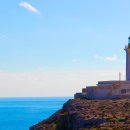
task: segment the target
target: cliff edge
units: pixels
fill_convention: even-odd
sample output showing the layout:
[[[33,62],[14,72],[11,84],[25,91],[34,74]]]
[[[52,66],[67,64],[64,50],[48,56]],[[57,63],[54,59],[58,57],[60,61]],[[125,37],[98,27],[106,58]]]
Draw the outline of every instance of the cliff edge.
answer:
[[[64,104],[62,109],[58,111],[49,118],[31,127],[30,126],[30,130],[130,130],[130,99],[114,100],[93,100],[77,99],[73,99],[68,101]]]

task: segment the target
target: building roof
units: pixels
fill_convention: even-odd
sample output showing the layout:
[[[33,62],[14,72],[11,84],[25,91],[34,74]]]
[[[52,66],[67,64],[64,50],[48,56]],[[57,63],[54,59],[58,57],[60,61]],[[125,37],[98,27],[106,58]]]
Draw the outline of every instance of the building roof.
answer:
[[[121,83],[122,84],[130,84],[130,81],[122,80],[121,81],[117,80],[114,80],[110,81],[98,81],[98,85],[104,85],[117,84]]]

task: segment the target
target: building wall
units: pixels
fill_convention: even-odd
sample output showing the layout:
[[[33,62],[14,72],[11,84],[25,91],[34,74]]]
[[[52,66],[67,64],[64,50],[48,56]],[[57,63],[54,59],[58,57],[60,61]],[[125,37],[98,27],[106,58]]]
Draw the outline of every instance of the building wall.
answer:
[[[114,97],[115,95],[119,95],[120,93],[120,86],[118,85],[100,85],[102,86],[90,87],[86,87],[87,91],[86,89],[87,93],[87,97],[89,98],[96,99],[110,99]]]
[[[128,96],[130,96],[130,84],[117,85],[113,85],[113,84],[111,85],[104,85],[93,87],[86,87],[87,95],[88,98],[93,99],[108,99],[117,98],[121,98],[124,94],[126,98]]]
[[[82,93],[79,93],[75,94],[75,98],[81,98],[96,99],[117,99],[122,98],[120,99],[126,98],[130,98],[130,85],[128,81],[124,82],[124,81],[122,82],[113,82],[113,84],[109,85],[111,84],[99,84],[96,86],[90,86],[82,89]]]
[[[121,95],[130,95],[130,85],[121,85],[120,92]]]

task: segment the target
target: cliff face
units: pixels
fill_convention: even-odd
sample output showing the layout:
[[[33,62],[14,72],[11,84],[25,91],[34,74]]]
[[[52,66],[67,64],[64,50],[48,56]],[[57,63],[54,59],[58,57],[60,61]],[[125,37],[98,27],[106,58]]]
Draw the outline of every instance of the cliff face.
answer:
[[[31,127],[30,130],[130,130],[130,99],[118,100],[89,100],[77,99],[73,99],[75,100],[70,100],[64,104],[62,109],[57,112],[48,119],[41,122]]]

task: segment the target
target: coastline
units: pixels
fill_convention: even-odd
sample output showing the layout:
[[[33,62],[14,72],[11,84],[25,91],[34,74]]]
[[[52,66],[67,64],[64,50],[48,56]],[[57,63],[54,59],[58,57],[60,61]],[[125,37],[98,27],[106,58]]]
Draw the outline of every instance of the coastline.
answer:
[[[0,98],[0,130],[28,130],[30,126],[39,122],[44,119],[45,119],[55,112],[56,111],[61,108],[62,108],[62,105],[71,97],[54,97],[56,98],[50,97],[39,97],[41,98],[33,97],[10,97],[12,98],[6,97],[7,98],[3,97],[5,98]]]
[[[31,127],[30,126],[30,130],[89,130],[87,129],[92,130],[111,130],[115,129],[122,130],[126,130],[130,129],[130,99],[110,100],[93,100],[74,99],[67,101],[63,106],[63,108],[52,115],[52,116],[45,120]]]

